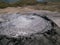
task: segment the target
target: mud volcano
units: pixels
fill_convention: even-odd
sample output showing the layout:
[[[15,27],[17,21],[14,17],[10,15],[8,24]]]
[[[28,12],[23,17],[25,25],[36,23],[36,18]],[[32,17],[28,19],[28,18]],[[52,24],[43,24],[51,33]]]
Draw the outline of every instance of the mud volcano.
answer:
[[[56,31],[56,29],[55,29],[57,25],[51,20],[46,16],[41,16],[36,14],[28,15],[14,14],[8,14],[4,15],[0,15],[0,45],[59,45],[60,43],[58,42],[59,40],[58,41],[59,35]],[[5,42],[4,43],[4,41],[5,41]]]

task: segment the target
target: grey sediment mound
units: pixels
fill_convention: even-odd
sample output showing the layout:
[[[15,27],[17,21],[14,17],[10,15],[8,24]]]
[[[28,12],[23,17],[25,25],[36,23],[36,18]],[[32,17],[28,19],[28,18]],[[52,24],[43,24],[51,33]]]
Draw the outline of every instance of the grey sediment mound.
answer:
[[[1,21],[0,28],[0,34],[9,36],[13,37],[22,36],[26,36],[27,35],[28,36],[35,33],[39,32],[42,33],[46,31],[51,30],[52,27],[49,21],[46,20],[41,17],[34,15],[25,15],[17,14],[14,14],[10,15],[1,15],[0,18],[4,20],[5,21]]]
[[[15,13],[17,12],[13,13],[8,13],[0,14],[0,45],[59,45],[60,43],[60,30],[59,32],[60,29],[58,23],[57,22],[59,21],[56,22],[57,19],[56,16],[57,18],[56,13],[59,17],[59,13],[57,12],[43,11],[44,10],[39,11],[35,10],[37,11],[30,11],[29,9],[29,12],[25,12],[19,13],[21,12]]]

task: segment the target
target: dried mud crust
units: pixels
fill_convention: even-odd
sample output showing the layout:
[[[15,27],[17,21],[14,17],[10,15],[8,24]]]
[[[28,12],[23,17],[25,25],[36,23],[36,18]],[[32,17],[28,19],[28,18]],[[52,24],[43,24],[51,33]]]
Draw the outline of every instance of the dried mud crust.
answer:
[[[43,18],[45,20],[51,23],[48,23],[49,25],[48,25],[50,27],[49,25],[51,25],[51,28],[48,29],[45,29],[44,30],[40,32],[39,31],[35,33],[31,33],[30,37],[29,35],[25,36],[24,35],[22,36],[22,35],[19,35],[18,39],[17,37],[13,37],[8,35],[0,35],[0,45],[59,45],[60,44],[60,39],[59,38],[60,38],[60,36],[59,34],[58,31],[56,31],[58,29],[58,26],[51,20],[47,16],[40,16],[40,15],[36,15],[36,14],[34,14],[34,17],[35,15],[40,17]],[[8,18],[4,18],[5,16],[4,17],[2,16],[3,18],[6,20],[8,19],[9,22],[10,20],[15,19],[16,17],[14,17],[12,16],[12,18],[9,15]],[[29,15],[28,18],[35,19],[30,17]],[[19,17],[18,15],[17,17]],[[10,17],[10,18],[9,18]],[[39,18],[40,19],[40,18]],[[4,24],[4,23],[3,23]],[[6,24],[6,23],[5,23]],[[16,24],[16,23],[15,24]],[[46,23],[45,23],[46,24]],[[45,30],[45,31],[44,31]],[[41,33],[42,32],[42,33]]]

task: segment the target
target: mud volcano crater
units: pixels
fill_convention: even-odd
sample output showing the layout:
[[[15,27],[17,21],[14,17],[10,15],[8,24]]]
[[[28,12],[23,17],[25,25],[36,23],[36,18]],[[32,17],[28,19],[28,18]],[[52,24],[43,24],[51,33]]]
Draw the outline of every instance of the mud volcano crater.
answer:
[[[56,30],[57,25],[50,19],[46,16],[42,16],[37,14],[26,15],[16,14],[7,14],[3,15],[0,15],[0,45],[59,45],[60,43],[59,42],[59,38],[58,40],[59,36],[58,32],[56,32],[57,28]],[[4,43],[4,41],[5,41],[5,42]]]

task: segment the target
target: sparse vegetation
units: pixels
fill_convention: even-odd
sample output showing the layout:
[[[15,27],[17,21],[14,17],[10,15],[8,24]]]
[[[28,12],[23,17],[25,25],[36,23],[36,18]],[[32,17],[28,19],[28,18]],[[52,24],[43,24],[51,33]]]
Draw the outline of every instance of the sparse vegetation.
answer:
[[[19,7],[24,6],[28,6],[29,5],[33,7],[34,9],[41,10],[46,10],[55,11],[59,11],[60,13],[60,2],[45,2],[39,3],[41,2],[36,2],[36,0],[29,0],[31,1],[27,0],[21,0],[23,1],[19,1],[15,3],[9,4],[4,2],[0,2],[0,8],[13,7],[21,6]],[[33,5],[34,6],[32,6],[32,5]]]
[[[0,8],[5,8],[9,6],[10,5],[4,2],[0,2]]]
[[[35,7],[34,5],[35,9],[41,10],[45,10],[56,11],[60,12],[60,3],[58,2],[52,2],[54,3],[50,2],[46,5],[42,4],[37,4]]]

